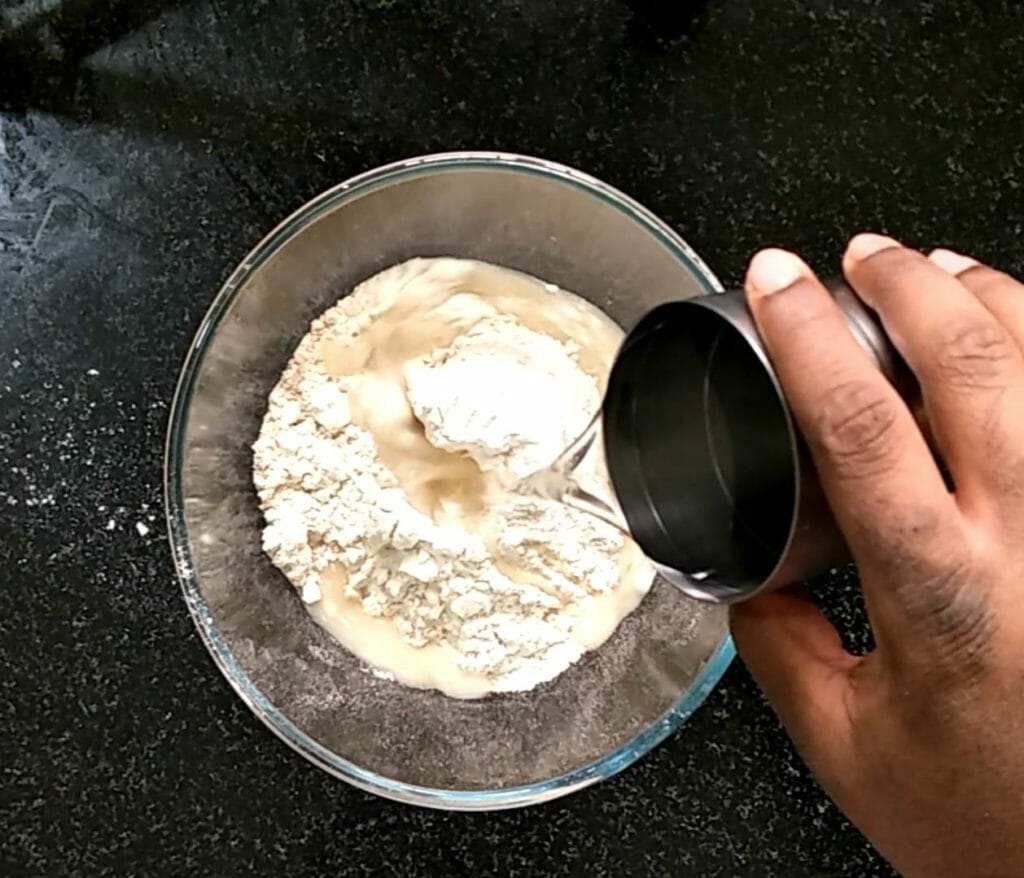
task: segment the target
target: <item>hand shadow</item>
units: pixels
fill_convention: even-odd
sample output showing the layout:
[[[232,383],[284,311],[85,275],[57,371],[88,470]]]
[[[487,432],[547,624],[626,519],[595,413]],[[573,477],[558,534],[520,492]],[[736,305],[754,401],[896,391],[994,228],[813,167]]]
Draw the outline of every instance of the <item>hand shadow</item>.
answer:
[[[185,5],[192,0],[59,0],[54,4],[40,4],[34,10],[27,1],[0,18],[0,109],[19,111],[32,107],[57,110],[68,102],[68,91],[73,90],[82,60],[92,53],[139,29],[162,14]]]

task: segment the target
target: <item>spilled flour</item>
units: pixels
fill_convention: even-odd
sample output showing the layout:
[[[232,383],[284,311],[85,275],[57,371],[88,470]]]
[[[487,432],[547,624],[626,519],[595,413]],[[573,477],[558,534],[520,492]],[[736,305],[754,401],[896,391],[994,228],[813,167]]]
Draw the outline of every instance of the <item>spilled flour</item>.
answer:
[[[601,389],[623,333],[585,300],[524,275],[483,263],[451,259],[415,259],[379,273],[315,321],[273,391],[254,453],[254,479],[266,520],[263,548],[301,593],[315,619],[367,664],[407,685],[436,688],[457,697],[527,690],[562,673],[587,650],[599,646],[648,591],[654,574],[636,546],[618,531],[589,515],[544,498],[510,496],[500,487],[510,476],[523,477],[550,463],[583,428],[600,405]],[[603,477],[594,469],[577,477],[598,486]]]

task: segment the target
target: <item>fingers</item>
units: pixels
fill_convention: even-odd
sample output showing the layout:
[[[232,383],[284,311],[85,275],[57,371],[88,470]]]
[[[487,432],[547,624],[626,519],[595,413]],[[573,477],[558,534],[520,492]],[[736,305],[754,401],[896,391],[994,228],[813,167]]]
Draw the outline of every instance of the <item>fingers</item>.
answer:
[[[770,593],[733,606],[730,611],[731,630],[739,653],[802,754],[818,772],[826,771],[832,753],[837,753],[847,732],[848,716],[846,705],[850,672],[864,661],[846,652],[836,631],[817,607],[798,590],[783,590]]]
[[[1015,404],[1012,397],[1024,395],[1024,354],[1006,325],[959,280],[926,256],[879,235],[859,235],[851,241],[843,261],[844,272],[857,293],[877,312],[893,342],[917,376],[939,451],[951,471],[961,508],[975,509],[1024,492],[1024,460],[1020,437],[1024,435],[1024,399]],[[1017,482],[1017,488],[1007,492],[1010,482]]]
[[[1020,350],[1024,353],[1024,285],[1005,273],[981,264],[977,260],[949,250],[939,249],[929,254],[929,259],[949,274],[954,275],[960,283],[978,298],[982,303],[1003,325],[1014,338]]]
[[[767,249],[753,258],[746,281],[750,306],[789,403],[814,458],[821,481],[839,525],[863,573],[883,571],[912,552],[926,552],[945,529],[959,524],[956,506],[912,416],[896,392],[852,336],[839,309],[809,268],[792,253]],[[864,576],[866,598],[873,618],[881,606],[899,600],[899,592],[884,585],[888,577]]]

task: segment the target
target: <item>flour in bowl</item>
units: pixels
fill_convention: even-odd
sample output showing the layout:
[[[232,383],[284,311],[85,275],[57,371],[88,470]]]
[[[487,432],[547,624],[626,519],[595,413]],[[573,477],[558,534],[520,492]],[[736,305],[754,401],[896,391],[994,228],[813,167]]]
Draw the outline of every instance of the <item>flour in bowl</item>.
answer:
[[[634,543],[598,519],[549,499],[511,496],[501,487],[550,463],[585,426],[600,404],[601,392],[623,332],[592,304],[531,277],[485,263],[452,259],[414,259],[371,277],[314,322],[270,396],[268,410],[254,450],[254,479],[265,517],[263,548],[301,593],[314,619],[372,668],[410,686],[435,688],[458,698],[527,690],[560,674],[586,651],[602,644],[649,589],[654,573]],[[593,468],[577,477],[606,492],[605,477]]]

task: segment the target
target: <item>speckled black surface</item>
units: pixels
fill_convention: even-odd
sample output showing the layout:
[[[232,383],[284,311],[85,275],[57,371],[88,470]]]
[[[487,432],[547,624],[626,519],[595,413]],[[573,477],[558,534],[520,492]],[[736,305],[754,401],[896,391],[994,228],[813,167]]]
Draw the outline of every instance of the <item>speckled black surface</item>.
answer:
[[[654,0],[497,0],[487,3],[393,0],[270,3],[265,0],[30,0],[0,5],[0,621],[0,846],[7,875],[359,874],[873,876],[891,873],[809,780],[743,669],[738,665],[684,730],[619,778],[565,800],[522,812],[466,816],[414,810],[364,795],[306,765],[268,733],[229,690],[197,639],[175,583],[161,519],[161,444],[176,372],[195,326],[222,278],[270,225],[329,184],[388,160],[440,149],[494,147],[542,155],[578,166],[628,191],[677,227],[726,282],[736,283],[749,253],[765,241],[795,245],[823,268],[832,268],[844,237],[860,227],[883,229],[923,246],[948,242],[1017,272],[1024,272],[1024,26],[1015,1],[713,0],[703,5]],[[849,573],[825,585],[851,638],[859,638]],[[680,7],[707,7],[690,26]]]

